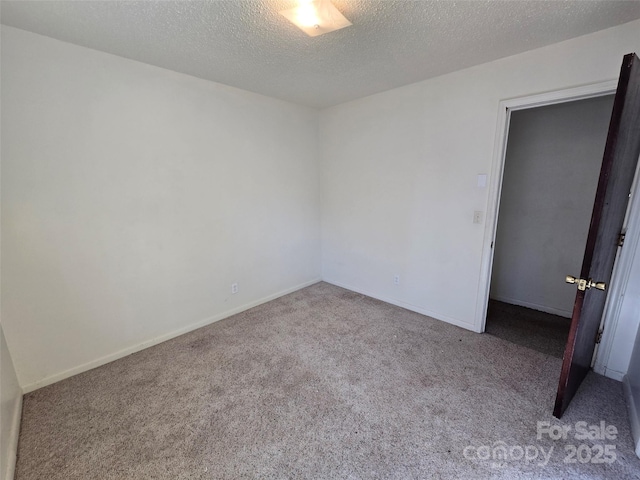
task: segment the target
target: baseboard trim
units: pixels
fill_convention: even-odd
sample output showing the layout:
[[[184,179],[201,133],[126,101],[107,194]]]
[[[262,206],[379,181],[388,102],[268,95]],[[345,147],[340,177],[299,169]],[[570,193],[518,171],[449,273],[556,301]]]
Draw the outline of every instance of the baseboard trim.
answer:
[[[430,310],[405,302],[401,300],[376,294],[369,291],[330,279],[323,278],[322,281],[378,300],[430,317],[459,327],[479,333],[473,323],[465,322],[461,320],[434,312]]]
[[[572,318],[572,312],[542,305],[510,298],[499,296],[495,296],[491,295],[490,299],[510,304],[524,307],[568,318]]]
[[[20,394],[15,404],[9,437],[8,454],[7,463],[5,467],[5,474],[4,476],[5,480],[13,480],[15,475],[15,470],[17,458],[17,452],[20,429],[21,417],[22,413],[23,395]]]
[[[624,381],[625,373],[624,373],[614,370],[608,368],[604,368],[604,371],[600,372],[600,371],[594,367],[594,371],[606,377],[620,382]]]
[[[50,376],[38,381],[22,386],[22,389],[25,394],[46,386],[106,364],[142,350],[159,344],[184,334],[224,319],[273,300],[301,289],[315,284],[321,281],[320,277],[312,280],[278,292],[221,313],[174,331],[137,344],[78,366]]]
[[[622,382],[623,384],[623,388],[628,409],[629,417],[636,455],[640,458],[640,411],[638,411],[640,404],[640,398],[635,398],[634,394],[627,375],[625,375]]]

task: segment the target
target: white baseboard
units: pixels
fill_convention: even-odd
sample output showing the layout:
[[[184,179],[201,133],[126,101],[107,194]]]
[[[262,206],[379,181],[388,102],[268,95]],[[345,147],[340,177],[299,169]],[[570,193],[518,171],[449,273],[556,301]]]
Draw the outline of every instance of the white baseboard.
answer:
[[[366,290],[351,286],[334,280],[323,278],[324,282],[364,295],[420,314],[469,330],[479,333],[473,323],[466,322],[455,318],[440,314],[418,306],[396,299],[373,293]]]
[[[20,426],[22,410],[23,397],[21,393],[18,398],[15,406],[9,436],[8,454],[7,463],[5,466],[5,472],[4,476],[5,480],[14,480],[19,435],[20,431]]]
[[[626,375],[625,374],[623,381],[623,386],[628,409],[629,417],[636,455],[640,458],[640,398],[637,398],[637,392],[634,396],[634,390],[631,386]]]
[[[137,344],[70,369],[57,373],[35,382],[22,386],[23,391],[25,394],[43,387],[103,365],[150,347],[221,320],[255,307],[314,284],[321,282],[320,277],[312,280],[232,309],[171,332]]]
[[[596,369],[594,365],[594,370],[595,372],[604,376],[611,379],[622,382],[623,381],[626,374],[626,373],[621,372],[614,370],[605,367],[602,371],[598,371],[601,369]]]
[[[499,296],[490,295],[490,299],[510,304],[524,307],[568,318],[572,318],[572,311],[563,310],[552,307],[541,305],[533,303],[510,298]]]

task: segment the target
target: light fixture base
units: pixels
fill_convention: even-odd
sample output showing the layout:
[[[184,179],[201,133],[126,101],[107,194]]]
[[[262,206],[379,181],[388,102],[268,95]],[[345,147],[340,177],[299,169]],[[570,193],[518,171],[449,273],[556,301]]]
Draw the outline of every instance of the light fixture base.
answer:
[[[332,4],[330,0],[300,0],[300,4],[298,7],[278,12],[299,28],[310,37],[318,36],[350,26],[352,23],[342,15],[342,13]]]

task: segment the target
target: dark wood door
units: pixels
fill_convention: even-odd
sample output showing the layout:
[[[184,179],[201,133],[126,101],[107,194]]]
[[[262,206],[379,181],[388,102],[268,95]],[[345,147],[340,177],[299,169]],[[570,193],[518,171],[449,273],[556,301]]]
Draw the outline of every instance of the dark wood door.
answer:
[[[615,98],[585,251],[580,278],[588,281],[603,282],[609,287],[619,241],[636,167],[640,153],[640,66],[637,54],[629,54],[624,57]],[[561,417],[590,368],[598,332],[605,306],[606,292],[583,285],[584,290],[578,289],[574,305],[570,331],[565,351],[553,416]]]

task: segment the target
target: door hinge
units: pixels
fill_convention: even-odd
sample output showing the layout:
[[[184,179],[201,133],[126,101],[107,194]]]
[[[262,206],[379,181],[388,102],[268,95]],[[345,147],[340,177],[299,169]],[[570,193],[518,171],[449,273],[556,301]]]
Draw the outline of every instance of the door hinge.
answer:
[[[626,231],[624,231],[620,233],[618,239],[618,244],[617,242],[618,247],[622,247],[624,243],[626,235]]]
[[[595,340],[595,344],[597,344],[601,343],[602,338],[603,334],[603,330],[601,329],[597,332]]]

